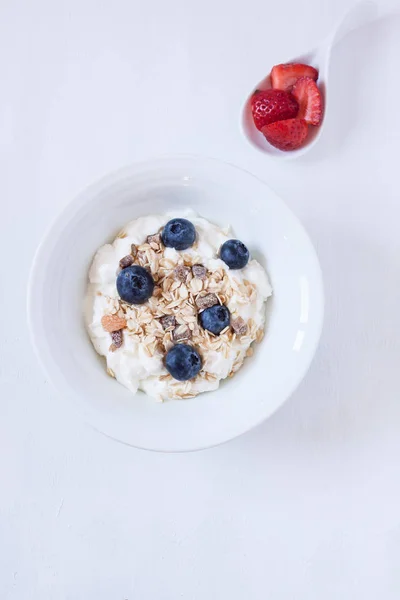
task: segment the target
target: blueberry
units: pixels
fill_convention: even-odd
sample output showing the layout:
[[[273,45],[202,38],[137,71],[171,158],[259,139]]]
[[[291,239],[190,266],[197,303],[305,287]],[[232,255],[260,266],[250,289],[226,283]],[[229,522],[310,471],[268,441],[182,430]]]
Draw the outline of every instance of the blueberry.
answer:
[[[231,269],[240,269],[244,268],[247,264],[249,260],[249,252],[246,246],[240,241],[235,239],[232,239],[225,242],[222,246],[220,250],[220,257],[227,265]]]
[[[200,325],[205,329],[216,335],[219,335],[223,329],[230,325],[230,312],[226,306],[222,305],[215,305],[200,312],[199,319]]]
[[[196,237],[196,232],[192,223],[186,219],[180,218],[176,218],[169,221],[164,228],[161,235],[163,244],[167,247],[171,247],[177,250],[184,250],[190,247],[194,244]]]
[[[192,346],[185,344],[177,344],[170,349],[166,355],[165,362],[166,369],[174,379],[181,381],[186,381],[194,378],[198,374],[202,367],[202,360],[197,350]]]
[[[150,273],[144,268],[140,266],[134,265],[121,270],[117,277],[117,281],[116,284],[118,293],[122,300],[131,304],[143,304],[152,296],[154,288],[154,282]]]

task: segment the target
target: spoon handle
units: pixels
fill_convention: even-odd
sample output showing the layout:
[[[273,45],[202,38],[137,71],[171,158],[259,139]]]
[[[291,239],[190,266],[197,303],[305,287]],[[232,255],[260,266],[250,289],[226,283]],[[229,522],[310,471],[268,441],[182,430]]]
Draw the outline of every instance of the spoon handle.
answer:
[[[341,41],[346,35],[360,27],[376,19],[378,12],[376,3],[371,0],[360,0],[353,5],[349,10],[345,12],[339,20],[334,28],[328,36],[325,43],[326,48],[330,50],[333,46]]]

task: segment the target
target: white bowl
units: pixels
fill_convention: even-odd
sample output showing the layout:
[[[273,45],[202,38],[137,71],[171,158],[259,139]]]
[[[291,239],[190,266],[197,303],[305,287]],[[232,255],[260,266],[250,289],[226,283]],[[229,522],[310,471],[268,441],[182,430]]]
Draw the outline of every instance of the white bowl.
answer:
[[[36,254],[31,274],[28,295],[28,316],[35,348],[48,377],[69,402],[75,403],[86,420],[97,430],[119,441],[141,448],[162,451],[187,451],[213,446],[238,436],[266,419],[288,398],[305,375],[317,347],[323,320],[323,292],[320,268],[314,249],[303,227],[286,206],[262,181],[244,171],[225,163],[193,157],[171,157],[133,165],[105,178],[89,188],[65,208],[47,233]],[[106,374],[105,365],[95,352],[86,333],[83,320],[83,305],[89,264],[97,248],[114,237],[124,224],[141,215],[165,212],[188,206],[208,219],[221,225],[231,224],[236,234],[267,269],[273,286],[273,299],[268,302],[268,333],[253,355],[234,378],[223,383],[219,390],[189,400],[158,403],[141,392],[135,396]]]

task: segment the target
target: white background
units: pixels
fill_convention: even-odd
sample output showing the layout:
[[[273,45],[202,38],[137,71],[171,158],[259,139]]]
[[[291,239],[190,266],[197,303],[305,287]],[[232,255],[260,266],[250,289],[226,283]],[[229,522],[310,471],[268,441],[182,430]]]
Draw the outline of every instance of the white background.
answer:
[[[251,88],[273,66],[318,44],[351,1],[303,0],[236,2],[229,0],[107,1],[93,0],[2,0],[0,7],[0,229],[0,321],[0,599],[5,600],[214,600],[398,600],[400,593],[400,241],[399,149],[400,135],[400,17],[385,18],[348,36],[334,51],[329,89],[330,110],[321,142],[304,159],[280,164],[257,152],[243,138],[239,128],[240,107]],[[191,152],[227,159],[260,175],[282,196],[307,227],[319,253],[326,286],[326,319],[321,344],[310,372],[295,395],[264,426],[222,447],[188,455],[160,455],[134,450],[104,438],[80,422],[47,383],[30,348],[25,315],[26,282],[34,251],[49,222],[75,194],[106,173],[135,160],[166,152]],[[396,0],[378,4],[383,16],[396,8]]]

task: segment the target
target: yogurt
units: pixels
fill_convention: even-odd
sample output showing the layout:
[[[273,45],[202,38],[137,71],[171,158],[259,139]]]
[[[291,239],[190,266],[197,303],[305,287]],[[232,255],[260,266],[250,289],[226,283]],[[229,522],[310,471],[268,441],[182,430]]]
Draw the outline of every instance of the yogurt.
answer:
[[[224,242],[234,237],[229,227],[224,229],[190,212],[139,217],[128,223],[112,243],[99,247],[89,271],[89,280],[85,302],[85,314],[88,333],[95,349],[106,360],[107,372],[134,394],[140,390],[160,401],[171,399],[187,399],[200,393],[217,389],[221,381],[239,370],[247,356],[252,356],[252,343],[261,341],[265,326],[265,304],[272,291],[267,274],[262,266],[252,258],[242,270],[230,270],[218,256],[219,249]],[[116,278],[120,269],[120,260],[130,254],[135,263],[150,269],[155,281],[154,295],[143,305],[128,305],[119,298],[116,286]],[[164,366],[165,353],[178,341],[193,344],[202,356],[202,369],[194,380],[182,382],[173,379]],[[172,217],[186,217],[196,228],[196,241],[192,248],[179,252],[154,241],[154,237]],[[227,306],[231,314],[231,327],[214,337],[198,325],[199,299],[209,295]],[[110,332],[105,330],[101,320],[106,316],[114,316],[126,323],[122,331],[123,341],[121,347],[115,347]],[[184,281],[176,275],[179,266],[186,266],[187,277]],[[206,274],[199,279],[195,266],[202,265]],[[165,328],[165,316],[173,317],[174,325]]]

